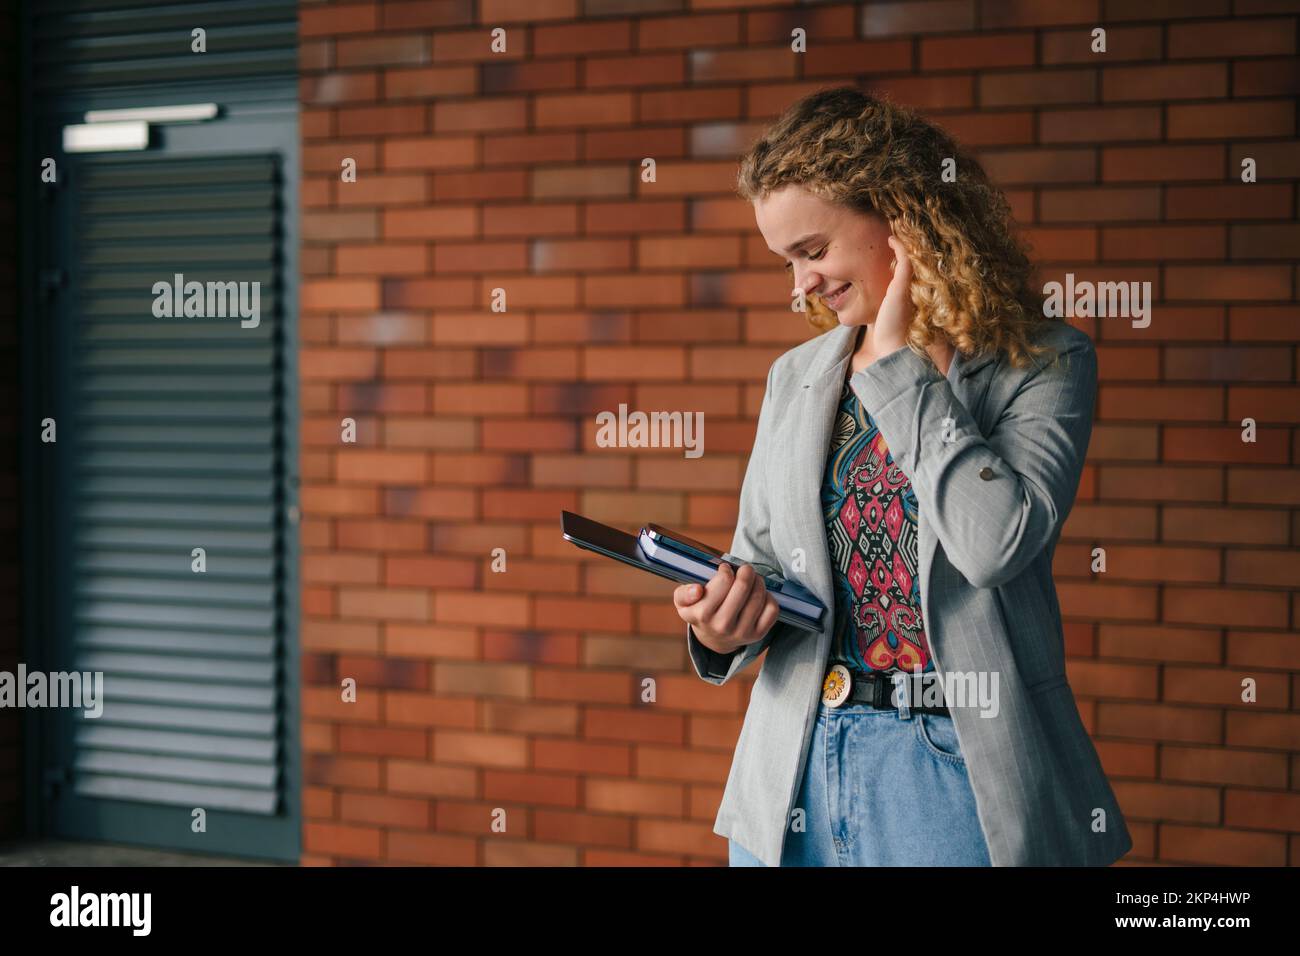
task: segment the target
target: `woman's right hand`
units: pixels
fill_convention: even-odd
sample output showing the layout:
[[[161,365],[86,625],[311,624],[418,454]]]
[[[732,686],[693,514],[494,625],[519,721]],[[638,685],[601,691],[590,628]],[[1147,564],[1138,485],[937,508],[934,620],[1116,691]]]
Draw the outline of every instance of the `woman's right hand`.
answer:
[[[705,586],[695,584],[678,586],[674,592],[674,603],[682,620],[689,624],[700,643],[717,653],[725,655],[762,639],[776,622],[779,610],[776,600],[768,594],[763,578],[749,564],[743,564],[737,572],[723,561]]]

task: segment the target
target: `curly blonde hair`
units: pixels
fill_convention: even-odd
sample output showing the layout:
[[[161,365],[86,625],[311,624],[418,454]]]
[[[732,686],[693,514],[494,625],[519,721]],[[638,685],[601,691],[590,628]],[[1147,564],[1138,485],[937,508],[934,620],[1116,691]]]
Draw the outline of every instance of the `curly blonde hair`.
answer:
[[[1042,295],[1031,286],[1032,266],[1013,225],[1008,202],[975,159],[961,149],[945,131],[906,108],[878,99],[851,85],[816,91],[790,106],[740,159],[736,192],[749,202],[788,185],[800,185],[823,200],[847,209],[883,216],[905,247],[914,266],[910,294],[916,313],[907,333],[908,346],[926,358],[925,347],[943,338],[968,357],[1000,349],[1016,367],[1024,367],[1045,348],[1033,342],[1034,325],[1054,319],[1044,316]],[[808,322],[821,332],[838,324],[834,314],[816,294],[809,296]],[[945,182],[941,177],[947,159],[955,160],[955,181]]]

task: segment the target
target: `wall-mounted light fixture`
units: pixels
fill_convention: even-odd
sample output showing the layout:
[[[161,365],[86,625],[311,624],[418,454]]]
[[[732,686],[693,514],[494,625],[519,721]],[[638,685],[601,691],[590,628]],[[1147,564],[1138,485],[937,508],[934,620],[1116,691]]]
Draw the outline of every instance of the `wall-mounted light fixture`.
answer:
[[[214,119],[220,110],[215,102],[168,106],[144,107],[89,111],[84,114],[84,123],[63,127],[63,147],[66,152],[91,152],[141,150],[149,148],[149,124],[169,124],[199,122]]]

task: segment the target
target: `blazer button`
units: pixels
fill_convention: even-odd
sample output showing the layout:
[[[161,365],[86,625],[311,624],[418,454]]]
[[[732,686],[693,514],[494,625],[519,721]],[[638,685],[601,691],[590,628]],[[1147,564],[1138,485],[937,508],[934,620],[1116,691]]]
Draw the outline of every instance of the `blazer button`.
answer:
[[[980,478],[986,481],[991,480],[994,475],[993,471],[990,467],[986,466],[980,469],[979,476]]]

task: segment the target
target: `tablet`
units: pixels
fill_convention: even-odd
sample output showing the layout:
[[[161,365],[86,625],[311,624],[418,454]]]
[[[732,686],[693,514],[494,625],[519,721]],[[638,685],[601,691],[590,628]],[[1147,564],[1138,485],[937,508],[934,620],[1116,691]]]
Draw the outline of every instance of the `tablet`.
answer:
[[[701,583],[698,578],[652,561],[645,556],[640,547],[636,536],[569,511],[561,510],[561,524],[563,537],[577,546],[676,582],[690,584]],[[777,620],[805,630],[820,634],[821,626],[781,608]]]

